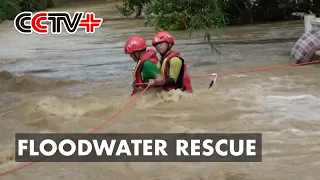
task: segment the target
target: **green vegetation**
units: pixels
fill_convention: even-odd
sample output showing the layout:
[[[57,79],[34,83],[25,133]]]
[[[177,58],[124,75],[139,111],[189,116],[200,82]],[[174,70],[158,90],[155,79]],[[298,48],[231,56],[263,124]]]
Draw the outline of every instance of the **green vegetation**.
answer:
[[[191,33],[196,30],[205,29],[206,31],[205,36],[211,45],[211,48],[219,52],[210,41],[210,36],[209,29],[215,28],[219,29],[229,25],[249,24],[298,19],[302,17],[294,15],[295,12],[304,13],[309,13],[311,12],[317,15],[320,15],[320,1],[310,0],[255,0],[254,2],[250,0],[123,0],[123,6],[117,6],[118,12],[124,16],[131,16],[134,12],[136,17],[140,17],[143,11],[145,15],[145,24],[149,26],[153,26],[158,30],[167,30],[172,31],[187,30]]]
[[[320,17],[320,1],[312,0],[255,0],[253,3],[252,0],[210,0],[206,1],[202,0],[122,0],[123,4],[122,6],[116,6],[121,15],[126,16],[131,16],[134,12],[136,17],[141,16],[144,7],[147,24],[156,26],[156,28],[162,29],[164,24],[168,24],[170,25],[165,25],[167,30],[172,29],[182,30],[186,27],[178,24],[185,20],[189,23],[188,18],[185,19],[183,14],[188,13],[189,17],[197,16],[204,13],[206,17],[211,18],[213,14],[217,15],[223,13],[223,16],[228,18],[228,25],[245,24],[251,24],[256,23],[299,19],[299,17],[294,15],[295,12],[304,13],[313,13]],[[164,15],[170,18],[166,21],[176,24],[172,25],[163,21]],[[148,20],[152,17],[157,23],[152,23]],[[178,17],[171,18],[173,15],[178,15]],[[170,26],[177,26],[176,28]]]
[[[144,13],[145,21],[145,25],[149,26],[153,26],[158,30],[164,30],[173,31],[186,30],[190,32],[190,36],[195,30],[206,30],[205,36],[211,45],[211,48],[217,50],[215,44],[211,43],[210,32],[211,29],[220,29],[229,25],[233,25],[261,23],[276,21],[292,20],[302,18],[293,14],[296,13],[313,13],[320,17],[320,0],[238,0],[122,0],[122,6],[116,5],[116,9],[124,16],[131,16],[133,13],[135,17],[141,17]],[[57,4],[56,1],[63,3],[68,3],[72,1],[90,1],[88,0],[6,0],[0,0],[0,22],[4,20],[12,20],[20,11],[38,11],[53,7]],[[106,3],[110,0],[105,0]]]
[[[144,5],[150,2],[150,0],[125,0],[124,2],[123,0],[123,5],[121,6],[116,5],[117,10],[123,15],[125,16],[129,16],[135,12],[135,17],[137,17],[141,16],[141,15],[143,8]]]
[[[55,3],[54,0],[0,0],[0,22],[4,20],[13,20],[17,14],[23,11],[38,11],[53,7],[54,7]]]
[[[182,30],[188,30],[191,36],[193,31],[204,29],[206,30],[205,37],[211,45],[211,49],[215,51],[219,54],[221,54],[219,50],[217,49],[217,45],[211,42],[211,36],[209,30],[213,28],[219,29],[225,27],[228,21],[226,15],[223,11],[224,11],[224,5],[222,0],[179,0],[175,1],[169,0],[155,0],[146,4],[145,14],[146,18],[145,24],[150,26],[154,26],[158,30],[167,30],[171,31]]]

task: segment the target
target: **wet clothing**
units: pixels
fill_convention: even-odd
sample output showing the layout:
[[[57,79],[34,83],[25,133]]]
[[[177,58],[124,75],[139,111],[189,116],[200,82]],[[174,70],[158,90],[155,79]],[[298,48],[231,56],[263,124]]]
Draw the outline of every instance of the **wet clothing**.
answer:
[[[148,83],[150,79],[155,79],[156,76],[160,74],[161,74],[159,70],[156,65],[152,62],[147,60],[144,62],[143,63],[141,72],[141,76],[143,83]]]
[[[315,57],[315,52],[318,50],[320,50],[320,29],[316,28],[304,34],[295,44],[291,51],[290,58],[290,64],[297,64],[312,61]]]
[[[188,74],[187,69],[187,65],[182,57],[178,51],[171,51],[170,53],[165,56],[160,60],[161,68],[161,72],[165,78],[165,83],[163,86],[163,90],[168,91],[174,89],[181,89],[182,91],[186,91],[191,93],[193,92],[191,82],[190,76]]]
[[[147,85],[141,83],[148,83],[150,79],[155,79],[157,75],[161,74],[160,70],[159,69],[159,61],[156,55],[156,51],[151,49],[149,50],[147,50],[145,54],[141,56],[139,61],[138,61],[136,66],[133,72],[133,79],[134,77],[133,86],[133,90],[131,95],[133,95],[137,93],[139,91],[147,87]]]
[[[168,78],[172,80],[168,80],[169,82],[167,83],[172,84],[173,84],[177,83],[181,69],[183,64],[182,60],[177,57],[174,57],[170,60],[169,64],[170,68],[169,69],[169,76]],[[161,69],[162,72],[166,71],[164,70],[165,66],[162,66]]]

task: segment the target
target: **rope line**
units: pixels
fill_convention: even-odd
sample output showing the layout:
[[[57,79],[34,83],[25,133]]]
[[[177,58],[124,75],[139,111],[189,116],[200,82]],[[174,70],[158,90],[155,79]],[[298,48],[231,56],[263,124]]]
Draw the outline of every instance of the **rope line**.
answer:
[[[320,63],[320,59],[319,61],[308,62],[304,63],[291,65],[277,66],[269,67],[265,68],[261,68],[246,70],[237,72],[223,73],[206,74],[202,75],[198,75],[190,76],[192,78],[211,77],[215,76],[214,80],[219,76],[223,76],[235,74],[242,74],[252,72],[264,71],[271,70],[296,67],[307,65]],[[140,83],[143,84],[148,84],[148,85],[143,91],[139,92],[138,93],[131,101],[127,103],[114,114],[104,121],[89,131],[88,132],[87,134],[90,134],[98,130],[108,122],[115,118],[117,116],[131,104],[135,102],[141,95],[143,93],[151,86],[147,83]],[[32,162],[26,163],[17,167],[0,173],[0,177],[5,175],[10,174],[30,166],[36,163],[42,161],[35,161],[37,162]]]
[[[104,125],[108,122],[115,118],[118,115],[129,106],[129,105],[134,103],[140,96],[141,98],[141,94],[145,92],[150,86],[149,84],[146,88],[139,92],[138,93],[138,94],[133,97],[132,100],[127,103],[114,114],[104,121],[89,131],[88,132],[87,134],[90,134],[98,130]],[[43,158],[42,160],[34,162],[29,162],[21,165],[15,168],[11,169],[8,170],[0,173],[0,177],[5,175],[10,174],[25,168],[30,166],[38,162],[41,162],[47,158]]]
[[[306,65],[315,64],[320,63],[320,60],[316,61],[308,62],[303,63],[290,65],[274,66],[262,68],[260,68],[245,70],[236,72],[222,73],[205,74],[201,75],[195,75],[189,77],[191,78],[201,78],[205,77],[222,76],[238,74],[243,74],[251,72],[255,72],[271,70],[289,68],[298,67]],[[146,85],[149,83],[138,83],[135,85]]]
[[[307,65],[320,63],[320,60],[317,61],[307,62],[299,64],[287,65],[279,66],[275,66],[263,68],[252,69],[240,71],[238,72],[222,73],[217,73],[218,76],[222,76],[238,74],[242,74],[251,72],[255,72],[271,70],[286,68],[290,68],[302,66]],[[212,77],[212,74],[206,74],[204,75],[199,75],[189,76],[192,78],[210,77]]]

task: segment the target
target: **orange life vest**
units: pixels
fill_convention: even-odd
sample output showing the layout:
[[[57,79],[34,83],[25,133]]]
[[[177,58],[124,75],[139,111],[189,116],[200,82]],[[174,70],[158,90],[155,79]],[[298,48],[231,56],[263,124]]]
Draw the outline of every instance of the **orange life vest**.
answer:
[[[172,89],[180,89],[187,92],[192,93],[193,91],[192,85],[191,83],[191,79],[189,75],[187,69],[188,71],[187,65],[185,62],[184,58],[180,55],[180,52],[173,50],[165,57],[161,63],[162,63],[161,68],[163,74],[166,79],[169,78],[169,71],[170,61],[173,57],[177,57],[182,60],[182,65],[178,79],[176,84],[174,85],[169,85],[163,86],[163,89],[167,91],[171,90]]]
[[[139,61],[138,61],[134,71],[133,72],[134,82],[136,85],[138,87],[143,89],[147,87],[147,85],[146,84],[142,84],[143,82],[141,75],[141,70],[144,62],[147,61],[147,60],[152,62],[159,67],[159,60],[156,55],[158,53],[155,50],[151,49],[150,49],[146,51],[146,53],[142,56],[141,57]],[[133,95],[137,93],[137,92],[134,88],[131,95]]]

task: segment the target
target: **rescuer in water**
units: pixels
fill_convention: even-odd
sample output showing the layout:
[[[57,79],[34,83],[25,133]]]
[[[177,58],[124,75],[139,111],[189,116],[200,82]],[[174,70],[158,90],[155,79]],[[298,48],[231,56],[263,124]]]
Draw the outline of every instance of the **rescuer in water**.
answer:
[[[174,39],[170,33],[166,31],[161,31],[154,35],[152,42],[152,44],[156,49],[161,56],[160,65],[160,69],[165,79],[165,81],[163,85],[162,84],[163,90],[168,91],[174,89],[180,89],[187,92],[192,93],[193,91],[190,78],[187,71],[187,65],[182,57],[179,52],[175,50],[171,50],[173,45],[174,45]]]
[[[145,39],[141,36],[133,36],[129,38],[125,44],[124,48],[125,54],[130,54],[130,56],[137,64],[133,72],[133,76],[134,80],[133,85],[132,83],[133,90],[131,95],[133,95],[147,87],[147,82],[151,86],[153,86],[149,88],[156,88],[158,92],[159,91],[160,91],[159,85],[163,85],[165,82],[164,76],[161,73],[159,69],[160,67],[159,61],[156,55],[157,54],[155,50],[151,49],[147,50],[147,43]]]

